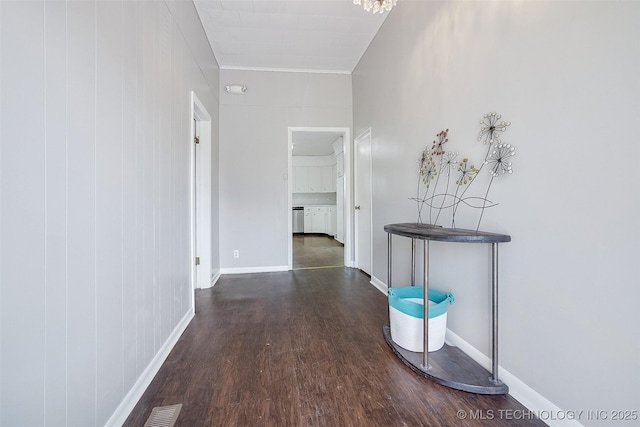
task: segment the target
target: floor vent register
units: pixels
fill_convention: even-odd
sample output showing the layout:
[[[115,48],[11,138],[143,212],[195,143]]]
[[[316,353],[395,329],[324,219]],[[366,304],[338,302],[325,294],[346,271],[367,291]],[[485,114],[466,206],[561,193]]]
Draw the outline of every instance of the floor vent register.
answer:
[[[144,427],[173,427],[177,419],[182,407],[182,404],[175,404],[177,405],[163,406],[153,408],[151,413],[148,419],[144,425]]]

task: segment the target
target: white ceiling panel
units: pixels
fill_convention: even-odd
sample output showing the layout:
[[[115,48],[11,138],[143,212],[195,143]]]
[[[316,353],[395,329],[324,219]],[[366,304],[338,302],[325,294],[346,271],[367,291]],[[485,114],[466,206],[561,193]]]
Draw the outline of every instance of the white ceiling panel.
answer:
[[[194,0],[198,12],[218,63],[222,69],[263,69],[320,72],[351,73],[355,67],[388,14],[373,14],[364,10],[362,6],[354,5],[352,0]]]

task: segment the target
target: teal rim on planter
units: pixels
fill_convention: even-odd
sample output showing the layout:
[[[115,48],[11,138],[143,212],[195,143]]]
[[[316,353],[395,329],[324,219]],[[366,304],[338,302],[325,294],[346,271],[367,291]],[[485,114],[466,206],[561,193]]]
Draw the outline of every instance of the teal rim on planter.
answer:
[[[410,286],[408,287],[394,287],[388,289],[388,297],[389,305],[403,313],[416,318],[424,318],[423,304],[407,300],[410,298],[419,298],[424,299],[424,288],[419,286]],[[447,312],[447,306],[455,301],[452,293],[444,293],[433,289],[429,289],[429,300],[436,305],[429,305],[429,319],[434,318]]]

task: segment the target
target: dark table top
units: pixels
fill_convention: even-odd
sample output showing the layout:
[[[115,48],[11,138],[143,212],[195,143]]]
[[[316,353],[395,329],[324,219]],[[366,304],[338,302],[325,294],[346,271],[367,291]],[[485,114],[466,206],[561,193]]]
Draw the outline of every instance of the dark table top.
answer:
[[[416,239],[449,242],[476,243],[492,243],[507,242],[511,241],[511,237],[508,235],[456,228],[445,228],[428,224],[412,223],[398,223],[396,224],[388,224],[384,226],[384,231],[388,233]]]

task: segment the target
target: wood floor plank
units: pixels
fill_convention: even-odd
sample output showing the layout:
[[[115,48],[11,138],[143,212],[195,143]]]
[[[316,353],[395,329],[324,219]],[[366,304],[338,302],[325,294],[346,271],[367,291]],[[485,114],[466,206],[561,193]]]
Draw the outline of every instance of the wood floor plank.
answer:
[[[387,321],[387,298],[368,283],[369,277],[357,270],[342,267],[337,268],[295,270],[290,272],[222,276],[214,288],[196,291],[196,315],[124,425],[142,426],[154,406],[182,403],[183,407],[175,426],[497,426],[512,426],[513,420],[499,418],[500,409],[527,411],[509,395],[477,395],[447,388],[415,374],[395,356],[384,340],[381,329]],[[540,420],[519,420],[519,425],[544,426]],[[458,411],[475,414],[474,419],[457,417]]]

